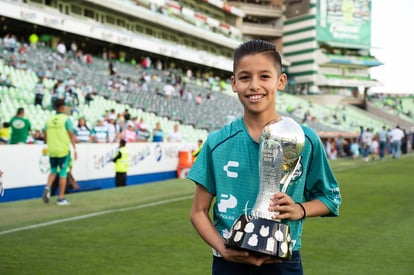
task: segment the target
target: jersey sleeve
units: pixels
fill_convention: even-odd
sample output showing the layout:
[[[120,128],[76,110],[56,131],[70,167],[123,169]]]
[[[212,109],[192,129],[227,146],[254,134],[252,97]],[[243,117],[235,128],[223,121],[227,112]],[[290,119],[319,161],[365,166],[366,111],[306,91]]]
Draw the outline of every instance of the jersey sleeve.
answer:
[[[201,149],[199,154],[195,162],[191,168],[188,174],[187,178],[193,181],[198,184],[202,185],[210,194],[215,195],[216,193],[212,168],[211,155],[211,147],[209,143],[209,139],[207,139],[205,143]]]
[[[308,130],[306,135],[311,144],[312,149],[310,157],[309,166],[307,170],[308,174],[306,178],[306,183],[304,195],[306,201],[317,199],[324,203],[331,212],[330,216],[335,216],[339,215],[339,207],[342,201],[339,186],[331,168],[324,149],[322,142],[315,132]]]
[[[71,131],[75,130],[73,128],[73,124],[71,119],[69,118],[67,118],[65,122],[65,126],[66,130]]]

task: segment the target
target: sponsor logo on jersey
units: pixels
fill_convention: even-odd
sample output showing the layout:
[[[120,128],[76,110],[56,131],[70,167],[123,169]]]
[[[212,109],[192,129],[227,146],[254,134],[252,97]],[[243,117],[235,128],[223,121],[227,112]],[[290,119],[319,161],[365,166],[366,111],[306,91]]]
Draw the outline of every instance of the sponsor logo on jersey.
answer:
[[[234,171],[233,167],[234,168],[239,167],[239,162],[235,161],[228,161],[228,162],[223,168],[223,169],[226,173],[228,177],[232,178],[236,178],[238,177],[238,173]]]

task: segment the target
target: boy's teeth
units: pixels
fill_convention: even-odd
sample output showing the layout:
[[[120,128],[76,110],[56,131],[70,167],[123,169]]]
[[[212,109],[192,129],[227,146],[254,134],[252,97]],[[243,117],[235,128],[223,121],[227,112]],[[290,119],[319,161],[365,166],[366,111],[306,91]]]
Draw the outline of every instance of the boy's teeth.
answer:
[[[248,99],[253,100],[258,100],[263,96],[259,95],[253,95],[248,97],[250,98]]]

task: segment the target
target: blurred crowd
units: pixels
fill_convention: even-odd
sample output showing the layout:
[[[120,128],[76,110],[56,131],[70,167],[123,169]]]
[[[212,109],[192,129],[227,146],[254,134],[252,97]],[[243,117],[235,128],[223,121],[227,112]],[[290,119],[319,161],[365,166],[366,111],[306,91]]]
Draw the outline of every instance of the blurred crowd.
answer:
[[[397,159],[402,155],[405,155],[413,151],[414,137],[414,133],[405,129],[401,129],[398,125],[392,129],[388,129],[384,126],[379,132],[373,132],[372,128],[360,126],[360,131],[358,136],[345,138],[341,136],[323,139],[326,153],[329,159],[334,160],[338,158],[346,158],[361,159],[365,161],[383,159],[388,155],[392,156],[392,158]]]
[[[151,126],[146,123],[143,118],[131,117],[128,108],[121,113],[116,113],[114,109],[104,111],[106,112],[96,121],[91,122],[83,117],[79,118],[74,128],[74,132],[77,143],[117,143],[122,139],[128,142],[181,142],[182,138],[178,123],[174,125],[173,129],[167,133],[163,131],[161,123],[157,122]],[[24,107],[19,107],[15,116],[9,121],[2,122],[0,129],[0,144],[45,144],[43,129],[32,129],[30,119],[26,117]]]

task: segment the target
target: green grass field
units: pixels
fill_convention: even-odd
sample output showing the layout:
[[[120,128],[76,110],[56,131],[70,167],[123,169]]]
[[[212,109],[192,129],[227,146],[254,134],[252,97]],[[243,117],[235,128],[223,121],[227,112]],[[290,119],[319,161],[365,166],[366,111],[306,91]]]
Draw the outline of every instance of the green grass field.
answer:
[[[0,204],[0,274],[192,274],[210,274],[211,250],[198,236],[189,222],[189,213],[194,185],[186,180],[171,180],[163,182],[90,192],[83,192],[69,195],[72,205],[65,208],[54,205],[55,197],[48,206],[39,199]],[[352,160],[338,160],[332,163],[337,178],[340,183],[343,201],[339,218],[309,218],[305,221],[302,255],[306,275],[337,274],[414,274],[413,246],[414,218],[412,197],[414,193],[414,155],[397,160],[388,159],[381,162],[365,162]]]

